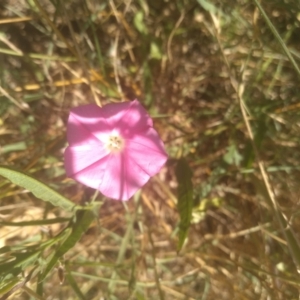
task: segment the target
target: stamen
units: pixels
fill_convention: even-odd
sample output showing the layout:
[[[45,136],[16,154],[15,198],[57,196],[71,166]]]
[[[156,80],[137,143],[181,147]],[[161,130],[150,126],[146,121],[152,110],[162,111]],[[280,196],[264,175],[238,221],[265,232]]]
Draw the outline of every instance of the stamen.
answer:
[[[114,135],[110,135],[108,139],[107,146],[108,149],[113,152],[119,152],[123,149],[124,145],[124,140],[120,136]]]

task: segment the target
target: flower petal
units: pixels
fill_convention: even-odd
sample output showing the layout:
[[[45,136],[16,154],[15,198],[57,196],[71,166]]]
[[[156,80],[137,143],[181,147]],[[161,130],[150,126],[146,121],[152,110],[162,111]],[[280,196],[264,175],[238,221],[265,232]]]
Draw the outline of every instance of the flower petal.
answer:
[[[128,189],[126,181],[126,174],[125,170],[126,168],[126,161],[122,153],[114,154],[112,153],[107,160],[105,171],[103,178],[103,183],[100,188],[100,191],[106,196],[118,200],[128,200],[132,194],[128,194]]]
[[[81,106],[71,109],[70,115],[68,120],[67,131],[67,137],[68,141],[71,146],[89,143],[95,140],[99,140],[103,142],[107,139],[107,135],[111,132],[112,129],[105,119],[101,117],[102,108],[94,104],[90,104]]]
[[[137,133],[142,131],[148,128],[153,126],[152,120],[142,105],[136,100],[132,101],[115,104],[116,103],[106,105],[102,109],[102,115],[107,121],[110,126],[114,128],[119,130],[121,135],[125,137],[125,136]]]
[[[107,162],[104,176],[103,177],[103,183],[99,189],[106,196],[113,199],[126,201],[139,189],[149,180],[150,176],[142,170],[139,166],[135,164],[131,164],[131,162],[128,158],[128,154],[126,150],[120,154],[111,154]]]
[[[99,165],[103,165],[100,168],[105,169],[105,162],[104,158],[108,156],[109,154],[108,150],[99,143],[98,144],[94,143],[93,145],[88,144],[81,146],[71,147],[67,147],[64,154],[65,162],[65,167],[67,175],[72,178],[84,183],[88,180],[92,180],[89,178],[92,177],[93,181],[97,181],[97,183],[86,184],[89,186],[99,186],[99,182],[102,177],[101,172],[99,172]],[[88,177],[87,180],[83,180],[84,175]],[[96,177],[95,175],[96,171],[100,173]],[[87,176],[88,173],[91,173],[91,175]]]
[[[108,197],[120,200],[127,200],[150,179],[150,177],[158,173],[167,160],[167,156],[163,144],[159,138],[157,133],[153,128],[149,128],[143,135],[134,135],[131,139],[127,140],[125,148],[122,154],[111,154],[109,160],[107,161],[105,173],[103,177],[103,183],[100,188],[101,192]]]
[[[150,176],[152,176],[158,173],[167,160],[167,154],[165,151],[164,146],[157,133],[153,128],[149,128],[146,132],[143,132],[143,135],[135,135],[130,139],[126,140],[126,148],[128,155],[128,159],[131,163],[139,166],[146,173]]]

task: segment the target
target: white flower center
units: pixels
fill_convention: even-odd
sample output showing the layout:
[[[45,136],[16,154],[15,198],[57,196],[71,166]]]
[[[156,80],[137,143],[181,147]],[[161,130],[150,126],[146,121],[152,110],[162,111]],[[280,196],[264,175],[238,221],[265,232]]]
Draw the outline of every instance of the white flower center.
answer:
[[[122,151],[124,147],[124,139],[118,135],[110,135],[106,144],[106,148],[107,147],[109,151],[117,153],[118,152]]]

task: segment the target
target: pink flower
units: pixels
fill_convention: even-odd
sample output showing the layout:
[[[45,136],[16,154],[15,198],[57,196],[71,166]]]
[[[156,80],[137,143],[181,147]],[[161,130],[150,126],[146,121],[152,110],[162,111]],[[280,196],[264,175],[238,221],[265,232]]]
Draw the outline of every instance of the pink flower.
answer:
[[[65,168],[68,176],[88,186],[98,190],[108,197],[119,200],[127,200],[153,176],[158,173],[167,160],[167,155],[162,142],[153,126],[152,120],[139,102],[136,100],[133,101],[106,105],[102,108],[92,104],[77,107],[72,109],[69,116],[67,128],[67,137],[69,144],[65,151]]]

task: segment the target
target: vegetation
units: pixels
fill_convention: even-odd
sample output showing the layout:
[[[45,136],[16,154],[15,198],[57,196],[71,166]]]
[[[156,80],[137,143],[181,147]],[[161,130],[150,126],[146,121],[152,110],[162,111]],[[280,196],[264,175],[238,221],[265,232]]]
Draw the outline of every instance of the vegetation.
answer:
[[[299,238],[300,124],[299,102],[300,88],[299,53],[300,9],[298,1],[286,0],[177,0],[139,1],[102,0],[2,0],[0,4],[0,293],[0,299],[202,299],[299,299],[299,279],[300,257]],[[169,154],[169,161],[159,174],[151,179],[129,202],[110,200],[65,176],[63,153],[66,146],[66,124],[70,108],[87,103],[105,104],[139,98],[149,112]]]

